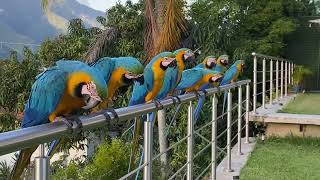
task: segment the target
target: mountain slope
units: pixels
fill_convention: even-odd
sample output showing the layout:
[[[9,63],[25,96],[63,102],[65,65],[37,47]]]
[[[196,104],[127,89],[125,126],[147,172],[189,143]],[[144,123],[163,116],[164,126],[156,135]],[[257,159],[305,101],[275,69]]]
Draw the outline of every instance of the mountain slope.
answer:
[[[57,36],[57,35],[66,31],[68,20],[76,18],[81,18],[85,23],[87,27],[100,26],[95,20],[97,16],[103,16],[104,12],[97,11],[79,3],[75,0],[64,0],[50,7],[50,15],[45,14],[41,7],[41,0],[2,0],[0,4],[0,41],[26,43],[33,43],[40,44],[43,40]],[[20,49],[23,47],[7,47],[11,49]],[[2,50],[0,46],[0,52],[4,51]]]

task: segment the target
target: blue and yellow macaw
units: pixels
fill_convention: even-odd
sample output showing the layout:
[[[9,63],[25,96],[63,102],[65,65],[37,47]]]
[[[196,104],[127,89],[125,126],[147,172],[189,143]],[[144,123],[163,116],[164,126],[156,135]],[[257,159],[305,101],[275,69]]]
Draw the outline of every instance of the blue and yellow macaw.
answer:
[[[209,56],[204,60],[205,61],[199,65],[201,66],[197,65],[200,67],[207,69],[209,68],[207,67],[212,67],[211,69],[214,71],[219,72],[222,76],[227,69],[228,61],[228,56],[226,55],[222,55],[217,59],[219,60],[214,61],[212,58],[211,63],[212,64],[208,64],[210,63],[210,58],[208,58],[212,56]],[[201,98],[200,96],[197,105],[195,109],[194,116],[196,122],[200,114],[200,112],[203,106],[205,101],[205,97],[203,95]],[[209,88],[206,84],[205,86],[202,87],[202,90]],[[204,62],[205,62],[206,62],[207,66],[204,66]]]
[[[144,68],[140,61],[138,59],[131,57],[122,57],[112,58],[106,57],[100,59],[93,64],[91,66],[96,68],[101,71],[107,84],[108,90],[108,96],[106,100],[105,100],[96,107],[98,111],[98,109],[103,109],[107,108],[109,103],[112,102],[112,99],[118,89],[123,87],[127,87],[131,85],[136,81],[142,81],[143,79],[143,74]]]
[[[229,59],[228,55],[222,55],[217,59],[216,66],[212,69],[215,71],[221,72],[223,74],[227,71],[227,67],[229,63]]]
[[[213,70],[216,66],[217,62],[217,58],[216,60],[215,56],[207,56],[201,63],[194,67],[197,68],[201,68]]]
[[[175,54],[168,52],[163,52],[153,58],[147,65],[144,70],[143,75],[143,82],[134,82],[133,91],[129,102],[129,106],[145,103],[152,102],[152,101],[156,102],[156,97],[160,91],[164,84],[165,74],[166,76],[166,70],[171,67],[175,67],[176,65]],[[134,132],[132,152],[131,161],[130,165],[133,161],[135,153],[138,147],[138,142],[140,135],[142,122],[142,118],[136,118],[134,125]]]
[[[177,62],[177,66],[175,67],[171,67],[167,69],[166,74],[164,79],[164,83],[159,93],[156,97],[158,100],[163,99],[169,94],[173,95],[173,92],[180,81],[182,76],[182,73],[185,68],[185,61],[189,61],[194,57],[194,53],[190,49],[186,48],[182,48],[173,52],[174,55]],[[165,52],[164,53],[160,53],[160,54],[171,53],[169,52]]]
[[[78,61],[67,61],[61,60],[56,63],[56,66],[51,67],[37,76],[32,88],[28,101],[25,107],[23,120],[20,128],[25,128],[38,125],[53,122],[61,119],[60,117],[68,116],[74,112],[81,109],[89,109],[95,107],[101,100],[107,96],[106,85],[102,75],[96,69]],[[30,161],[30,157],[37,147],[37,144],[35,146],[21,150],[14,168],[11,175],[11,179],[19,179],[24,169]]]
[[[244,64],[245,64],[244,60],[237,60],[225,73],[221,81],[220,86],[221,86],[232,83],[236,82],[240,74],[241,73],[243,72]],[[222,113],[224,113],[225,106],[227,95],[227,93],[224,93],[223,109]]]
[[[217,87],[219,84],[220,79],[221,80],[222,76],[219,72],[205,69],[201,68],[193,68],[191,69],[185,70],[183,73],[181,82],[178,85],[176,89],[184,91],[188,93],[189,92],[196,92],[200,90],[204,90],[211,87]],[[204,102],[205,97],[202,97],[199,100],[197,107],[194,112],[195,118],[195,124],[197,121],[198,115],[201,109],[203,102],[200,102],[202,98]],[[181,108],[180,107],[176,109],[178,110],[177,111]],[[176,115],[175,113],[174,118]]]
[[[203,90],[203,87],[208,85],[214,87],[218,86],[222,76],[219,72],[205,69],[201,68],[191,68],[193,69],[184,70],[183,72],[181,81],[176,88],[178,90],[182,90],[186,92],[186,93],[191,92],[195,92],[201,90]]]

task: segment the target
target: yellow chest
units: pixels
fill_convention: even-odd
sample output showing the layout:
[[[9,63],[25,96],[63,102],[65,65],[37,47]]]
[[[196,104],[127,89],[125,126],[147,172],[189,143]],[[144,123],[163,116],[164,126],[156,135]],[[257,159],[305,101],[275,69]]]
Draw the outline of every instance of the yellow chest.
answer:
[[[213,76],[212,74],[208,74],[204,76],[191,87],[187,88],[186,91],[187,92],[189,92],[198,91],[202,85],[209,83],[209,79]]]
[[[117,90],[121,87],[125,85],[121,80],[122,80],[123,74],[127,73],[126,72],[123,68],[119,67],[121,68],[116,69],[112,74],[108,83],[108,98],[109,100],[112,99],[112,98]]]
[[[180,82],[182,75],[183,70],[185,69],[185,65],[183,59],[181,58],[179,58],[177,59],[178,71],[177,84]]]
[[[164,70],[160,68],[160,65],[161,61],[157,61],[159,62],[155,62],[152,67],[153,75],[154,79],[153,80],[153,86],[151,91],[149,91],[145,98],[145,102],[149,102],[153,100],[157,95],[160,91],[163,85],[164,78],[165,74],[165,72]]]
[[[49,120],[50,122],[54,121],[56,117],[60,116],[67,115],[77,110],[78,110],[86,104],[81,100],[83,99],[76,96],[75,97],[74,91],[75,93],[75,88],[81,83],[87,83],[91,81],[92,81],[92,79],[87,73],[83,72],[77,72],[70,75],[69,75],[64,93],[59,102],[54,112],[52,112],[49,116]]]

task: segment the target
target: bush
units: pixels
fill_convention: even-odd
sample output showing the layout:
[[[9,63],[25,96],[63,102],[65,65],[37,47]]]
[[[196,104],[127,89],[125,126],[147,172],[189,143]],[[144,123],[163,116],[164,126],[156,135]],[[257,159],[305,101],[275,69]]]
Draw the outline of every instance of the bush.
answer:
[[[106,142],[100,145],[92,161],[84,169],[80,165],[72,161],[67,167],[63,167],[56,169],[56,173],[52,175],[51,179],[55,180],[66,179],[68,180],[77,179],[89,180],[92,179],[96,180],[101,179],[118,179],[127,172],[130,155],[130,145],[126,144],[122,141],[118,139],[113,139],[112,141]]]

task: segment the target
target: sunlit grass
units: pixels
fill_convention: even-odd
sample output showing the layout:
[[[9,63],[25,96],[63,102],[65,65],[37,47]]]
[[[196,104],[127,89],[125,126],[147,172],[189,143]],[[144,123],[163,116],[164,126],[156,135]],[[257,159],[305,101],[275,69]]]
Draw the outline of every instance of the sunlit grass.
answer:
[[[289,137],[285,138],[274,138],[276,137],[267,139],[265,142],[259,141],[257,142],[255,150],[252,152],[246,165],[241,171],[241,180],[298,180],[302,179],[309,180],[316,180],[320,179],[320,139],[312,138]]]
[[[320,93],[306,93],[304,94],[300,94],[294,99],[289,102],[283,109],[279,110],[279,112],[287,113],[300,114],[320,114]]]

